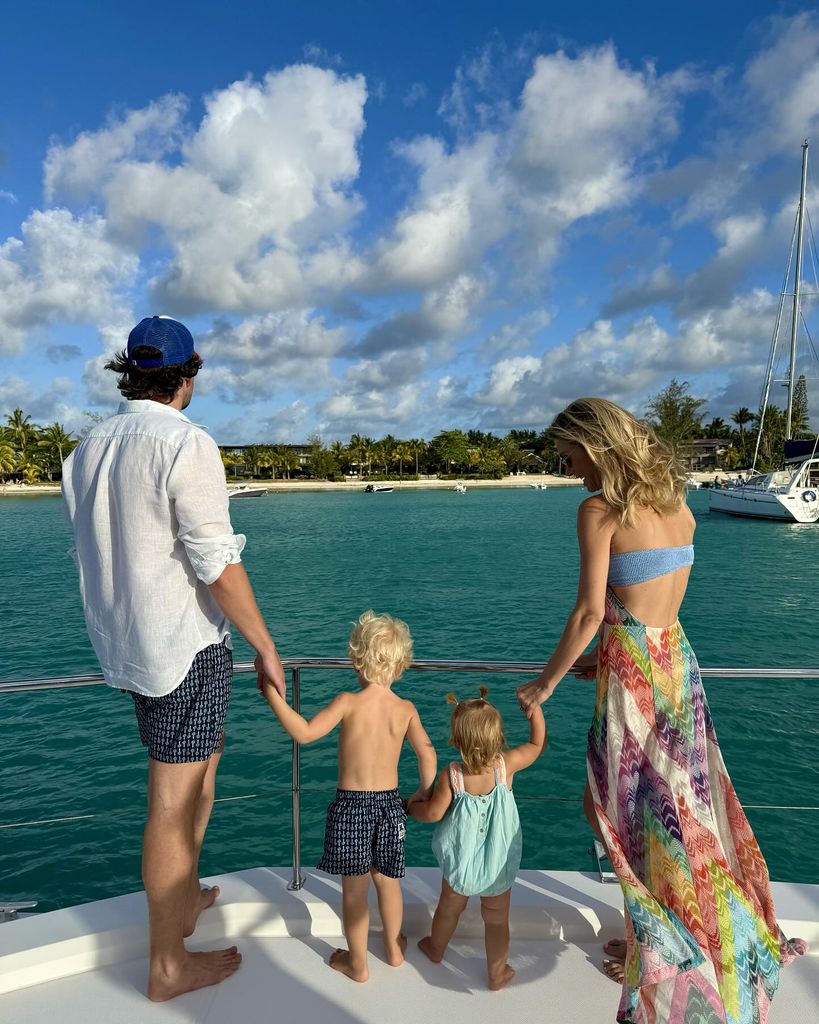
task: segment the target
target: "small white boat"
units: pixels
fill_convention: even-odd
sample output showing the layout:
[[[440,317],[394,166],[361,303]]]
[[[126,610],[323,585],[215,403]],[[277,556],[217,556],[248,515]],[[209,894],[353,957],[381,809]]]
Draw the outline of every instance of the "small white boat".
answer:
[[[466,493],[467,489],[465,484],[461,482],[457,482],[453,489],[457,493],[462,493],[460,494]]]
[[[388,485],[368,484],[365,488],[365,493],[384,493],[391,492],[394,490],[393,486]]]
[[[543,483],[529,483],[530,488],[540,490],[547,490],[547,484]]]
[[[229,489],[228,494],[229,498],[241,498],[260,497],[267,493],[265,488],[252,488],[246,485],[237,488]]]

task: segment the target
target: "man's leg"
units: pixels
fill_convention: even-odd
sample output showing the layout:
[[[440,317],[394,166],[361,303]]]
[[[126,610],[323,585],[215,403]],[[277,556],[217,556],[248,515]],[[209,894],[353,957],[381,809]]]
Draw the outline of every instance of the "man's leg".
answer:
[[[195,827],[196,815],[210,761],[172,764],[150,759],[149,764],[148,791],[148,812],[143,845],[143,879],[148,900],[151,950],[148,995],[154,1001],[164,1001],[182,993],[221,982],[238,968],[241,958],[235,947],[204,953],[190,953],[184,948],[183,935],[186,908],[195,861]]]
[[[368,893],[370,882],[370,873],[360,875],[342,875],[343,913],[344,932],[348,945],[348,950],[336,949],[329,959],[330,966],[358,982],[368,981],[367,950],[369,923]]]
[[[215,902],[219,894],[219,887],[215,886],[206,891],[201,890],[199,876],[199,860],[204,839],[214,802],[216,773],[224,747],[224,734],[217,750],[208,761],[200,796],[195,809],[194,826],[194,863],[190,881],[189,892],[185,913],[184,936],[188,938],[194,931],[200,913]]]
[[[460,917],[468,904],[468,897],[454,891],[449,885],[443,878],[440,897],[434,914],[430,936],[423,937],[418,943],[418,948],[435,963],[440,962],[457,927]]]
[[[401,930],[403,917],[403,902],[400,879],[384,875],[372,868],[371,873],[377,893],[379,911],[382,923],[386,959],[390,966],[399,966],[403,963],[407,940]]]

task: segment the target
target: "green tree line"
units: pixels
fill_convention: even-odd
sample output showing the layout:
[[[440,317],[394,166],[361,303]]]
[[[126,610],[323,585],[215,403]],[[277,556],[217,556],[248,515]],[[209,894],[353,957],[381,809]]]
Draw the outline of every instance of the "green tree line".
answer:
[[[502,436],[475,430],[465,431],[443,430],[427,441],[421,438],[400,439],[389,434],[379,439],[354,433],[346,444],[338,440],[326,445],[318,434],[308,438],[309,453],[304,468],[298,454],[287,444],[255,444],[238,453],[224,447],[221,452],[226,474],[237,476],[239,467],[250,476],[289,478],[294,472],[324,479],[354,474],[372,478],[429,475],[499,478],[517,472],[555,472],[560,464],[549,430],[514,429]],[[758,465],[763,470],[779,467],[784,456],[785,412],[770,403],[762,414],[741,406],[729,416],[730,423],[720,417],[708,418],[706,400],[691,394],[689,382],[674,380],[648,400],[646,420],[678,455],[685,456],[689,443],[700,438],[714,438],[726,442],[720,465],[727,470],[751,466],[761,421],[762,425]],[[17,478],[30,483],[52,478],[79,440],[58,422],[43,427],[17,407],[0,427],[0,479]],[[811,437],[806,380],[801,375],[794,391],[793,437]],[[103,417],[88,413],[89,427]]]

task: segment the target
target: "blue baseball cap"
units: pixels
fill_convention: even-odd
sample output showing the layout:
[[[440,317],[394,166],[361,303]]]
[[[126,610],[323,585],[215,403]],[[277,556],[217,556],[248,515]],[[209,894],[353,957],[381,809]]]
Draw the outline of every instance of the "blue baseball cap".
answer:
[[[193,337],[188,329],[181,323],[167,316],[153,316],[145,318],[133,328],[128,337],[127,350],[128,359],[131,364],[142,369],[150,369],[180,365],[191,359],[195,354]],[[137,357],[133,353],[143,347],[151,347],[156,353],[140,353]]]

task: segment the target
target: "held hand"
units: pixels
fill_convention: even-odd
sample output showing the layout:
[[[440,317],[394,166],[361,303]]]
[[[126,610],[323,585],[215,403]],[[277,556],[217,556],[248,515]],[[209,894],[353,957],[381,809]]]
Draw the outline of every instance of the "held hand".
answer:
[[[286,686],[283,667],[277,651],[273,648],[272,652],[257,655],[254,663],[257,673],[257,685],[260,691],[264,695],[263,685],[270,684],[282,698],[286,700]]]
[[[532,714],[536,708],[548,699],[554,691],[554,687],[545,687],[539,679],[517,688],[516,692],[521,710],[526,715],[527,719],[531,718]]]

